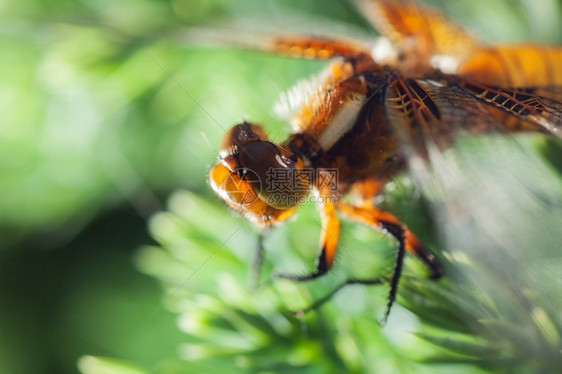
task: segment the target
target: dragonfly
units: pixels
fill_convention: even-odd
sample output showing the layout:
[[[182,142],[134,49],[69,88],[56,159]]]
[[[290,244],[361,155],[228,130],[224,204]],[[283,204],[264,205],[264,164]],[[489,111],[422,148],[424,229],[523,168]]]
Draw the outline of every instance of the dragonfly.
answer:
[[[250,45],[254,49],[283,56],[332,61],[319,76],[314,86],[293,103],[292,134],[281,144],[273,143],[259,124],[245,121],[236,125],[225,134],[220,147],[218,162],[209,171],[211,188],[236,212],[262,228],[273,226],[291,217],[305,197],[312,193],[316,198],[321,218],[321,236],[314,270],[308,274],[274,273],[275,277],[299,281],[307,281],[323,276],[333,267],[341,233],[339,215],[377,230],[396,240],[397,250],[391,276],[371,279],[350,279],[343,283],[390,284],[385,321],[395,300],[406,253],[412,254],[427,266],[430,278],[439,279],[446,271],[434,253],[402,222],[393,213],[379,209],[374,199],[399,172],[429,160],[431,152],[444,150],[451,146],[460,133],[474,134],[536,132],[562,137],[562,47],[530,44],[486,46],[448,19],[438,10],[414,1],[384,0],[358,0],[357,5],[364,17],[392,46],[383,56],[375,54],[370,46],[352,39],[301,35],[281,35]],[[260,245],[257,263],[263,260],[263,246]]]

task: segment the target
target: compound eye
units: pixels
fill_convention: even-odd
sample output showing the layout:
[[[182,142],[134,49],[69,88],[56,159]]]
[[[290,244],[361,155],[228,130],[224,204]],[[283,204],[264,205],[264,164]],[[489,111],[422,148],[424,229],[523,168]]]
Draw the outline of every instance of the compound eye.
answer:
[[[244,122],[231,128],[224,136],[220,146],[220,152],[222,159],[237,152],[241,148],[252,142],[261,141],[265,140],[266,138],[265,132],[261,126],[254,124]]]
[[[275,208],[282,209],[286,209],[294,206],[300,203],[302,199],[308,194],[310,179],[307,173],[303,171],[304,164],[296,155],[292,154],[285,156],[281,150],[275,145],[267,141],[257,141],[246,144],[240,151],[239,159],[241,166],[247,170],[247,174],[251,174],[254,177],[248,179],[258,196],[269,205]]]

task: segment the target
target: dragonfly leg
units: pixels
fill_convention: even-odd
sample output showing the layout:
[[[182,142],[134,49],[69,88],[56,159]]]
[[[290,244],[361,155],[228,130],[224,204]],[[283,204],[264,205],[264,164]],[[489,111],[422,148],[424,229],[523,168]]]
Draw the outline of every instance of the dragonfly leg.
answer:
[[[308,306],[302,309],[293,312],[298,315],[303,315],[313,310],[316,310],[328,301],[338,292],[343,288],[348,285],[360,284],[363,285],[379,285],[383,284],[387,281],[382,278],[374,278],[370,279],[351,279],[347,280],[339,285],[329,293],[321,298],[317,300]]]
[[[251,289],[255,290],[259,288],[263,284],[260,284],[260,276],[263,265],[265,254],[264,246],[263,244],[264,238],[268,231],[267,227],[266,229],[260,232],[258,236],[251,265],[250,279],[249,281]]]
[[[351,192],[355,199],[352,204],[346,204],[340,203],[337,208],[349,218],[378,230],[382,230],[399,241],[401,241],[397,236],[400,227],[403,232],[405,250],[413,254],[421,260],[427,267],[430,271],[430,278],[435,279],[441,277],[444,273],[443,266],[431,251],[425,247],[422,243],[400,220],[390,213],[382,211],[374,204],[374,197],[378,195],[387,181],[386,177],[379,179],[368,179],[354,184]],[[393,228],[388,225],[392,224],[397,227]]]
[[[437,259],[419,240],[407,227],[391,214],[380,210],[373,205],[369,207],[365,206],[361,207],[355,206],[349,204],[341,203],[337,206],[344,215],[353,220],[382,231],[389,235],[398,241],[398,249],[396,255],[394,270],[390,279],[390,290],[387,305],[387,310],[383,320],[383,324],[386,319],[395,300],[403,265],[404,256],[406,251],[411,252],[421,259],[429,268],[431,278],[438,278],[443,275],[444,270],[441,264]]]
[[[320,250],[317,258],[314,272],[307,274],[293,274],[275,273],[273,277],[299,281],[308,281],[319,277],[325,274],[332,267],[334,260],[338,243],[340,223],[336,215],[335,204],[328,202],[321,204],[321,213],[322,227],[320,243]]]

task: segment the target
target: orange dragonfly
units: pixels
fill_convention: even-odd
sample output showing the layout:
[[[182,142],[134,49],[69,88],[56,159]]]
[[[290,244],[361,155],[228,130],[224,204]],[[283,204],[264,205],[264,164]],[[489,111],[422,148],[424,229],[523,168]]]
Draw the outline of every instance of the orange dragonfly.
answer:
[[[338,246],[340,226],[337,213],[387,234],[399,242],[394,269],[390,279],[351,279],[347,283],[379,284],[390,281],[386,318],[396,296],[405,253],[412,253],[427,265],[432,279],[444,275],[444,268],[434,254],[393,214],[379,209],[374,203],[374,198],[391,178],[413,163],[427,160],[430,149],[443,150],[451,145],[457,133],[481,134],[498,131],[536,131],[562,137],[562,48],[529,44],[484,46],[459,27],[449,21],[438,11],[413,1],[385,0],[360,0],[356,3],[371,24],[392,43],[393,49],[383,57],[373,55],[371,49],[353,40],[299,36],[280,36],[251,47],[267,52],[287,56],[334,61],[321,76],[316,87],[296,104],[296,113],[292,121],[294,131],[284,143],[276,144],[270,141],[261,126],[247,122],[236,125],[225,135],[220,148],[218,163],[209,172],[210,187],[235,211],[257,225],[268,227],[287,219],[309,193],[313,192],[320,209],[322,226],[319,250],[315,270],[307,275],[274,274],[281,278],[304,281],[322,276],[332,267]]]

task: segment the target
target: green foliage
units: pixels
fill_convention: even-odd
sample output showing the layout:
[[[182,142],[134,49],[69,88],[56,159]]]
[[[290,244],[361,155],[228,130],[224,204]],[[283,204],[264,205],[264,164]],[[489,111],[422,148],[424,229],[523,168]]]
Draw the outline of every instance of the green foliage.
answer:
[[[186,339],[179,351],[180,357],[188,362],[187,367],[202,372],[218,372],[226,367],[237,372],[301,372],[306,373],[347,372],[368,373],[447,372],[451,366],[432,367],[419,364],[415,360],[436,350],[408,333],[417,328],[418,321],[398,307],[394,310],[388,325],[382,330],[378,323],[384,310],[387,287],[348,286],[339,292],[334,299],[318,309],[303,316],[292,314],[332,290],[347,273],[345,261],[339,261],[332,273],[323,279],[305,284],[281,280],[269,282],[252,292],[247,283],[248,259],[255,244],[255,232],[239,219],[226,217],[221,206],[187,192],[177,192],[170,201],[169,211],[155,216],[151,222],[151,230],[164,248],[146,247],[138,254],[137,263],[142,271],[159,279],[165,287],[168,296],[164,298],[163,307],[179,314],[178,327],[186,333]],[[308,234],[307,214],[315,214],[311,209],[304,209],[297,220],[301,222],[282,232],[287,241],[268,247],[268,255],[287,246],[283,254],[286,265],[288,253],[300,257],[293,243]],[[341,257],[354,257],[362,263],[362,271],[378,271],[364,262],[373,254],[350,250]],[[309,264],[295,259],[288,268],[299,269],[298,264],[309,267],[312,263],[309,257]],[[474,373],[479,371],[460,364],[458,372]],[[345,249],[361,242],[347,239]],[[284,265],[271,260],[266,268]],[[423,279],[423,275],[416,271],[416,277]],[[415,292],[418,298],[425,296]]]
[[[81,372],[85,374],[145,374],[148,372],[136,367],[136,365],[118,360],[88,356],[84,356],[78,361],[78,366]]]

